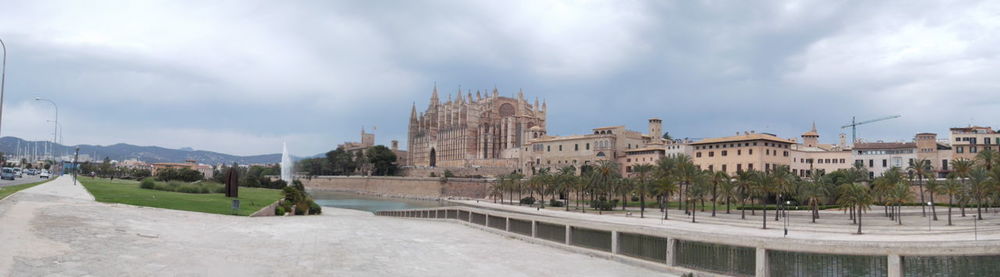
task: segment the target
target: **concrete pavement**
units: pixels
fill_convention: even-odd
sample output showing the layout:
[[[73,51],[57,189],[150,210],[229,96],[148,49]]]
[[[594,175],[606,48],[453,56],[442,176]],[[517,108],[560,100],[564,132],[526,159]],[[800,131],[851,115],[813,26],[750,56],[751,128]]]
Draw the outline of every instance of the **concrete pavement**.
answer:
[[[80,186],[73,184],[67,176],[54,181],[23,191],[0,203],[0,242],[4,243],[0,256],[0,276],[81,275],[106,276],[275,276],[487,276],[492,275],[521,276],[581,275],[604,276],[658,276],[664,274],[646,269],[512,239],[447,222],[377,217],[365,212],[325,207],[323,216],[275,217],[251,218],[98,203]]]

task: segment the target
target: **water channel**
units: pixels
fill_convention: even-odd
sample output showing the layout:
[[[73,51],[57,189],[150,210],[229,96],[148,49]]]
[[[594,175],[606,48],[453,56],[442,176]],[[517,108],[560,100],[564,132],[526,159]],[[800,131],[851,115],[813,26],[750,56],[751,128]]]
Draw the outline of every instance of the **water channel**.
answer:
[[[447,202],[440,201],[420,200],[397,198],[382,197],[344,192],[316,191],[309,191],[310,195],[314,198],[317,204],[328,207],[342,208],[366,211],[370,212],[394,210],[439,207],[444,206],[448,206]]]

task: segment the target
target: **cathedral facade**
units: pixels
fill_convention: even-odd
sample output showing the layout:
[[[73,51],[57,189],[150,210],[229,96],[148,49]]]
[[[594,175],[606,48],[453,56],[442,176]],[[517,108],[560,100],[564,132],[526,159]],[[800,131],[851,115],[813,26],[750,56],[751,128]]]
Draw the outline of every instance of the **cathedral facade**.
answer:
[[[537,97],[532,105],[525,100],[523,91],[519,92],[515,98],[501,96],[497,89],[485,94],[479,91],[458,92],[453,99],[449,93],[447,102],[440,101],[436,85],[427,108],[424,112],[418,114],[415,103],[411,110],[408,134],[408,165],[412,167],[495,168],[517,169],[521,147],[526,144],[532,134],[545,129],[546,119],[546,103],[539,104]]]

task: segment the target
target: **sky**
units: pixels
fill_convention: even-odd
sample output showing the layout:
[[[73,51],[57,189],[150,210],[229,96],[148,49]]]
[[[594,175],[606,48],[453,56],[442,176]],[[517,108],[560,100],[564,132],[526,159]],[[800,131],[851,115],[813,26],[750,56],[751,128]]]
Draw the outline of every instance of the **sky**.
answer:
[[[946,139],[948,128],[971,125],[1000,126],[1000,1],[165,1],[70,1],[8,0],[0,4],[0,38],[7,44],[7,69],[1,135],[42,141],[52,137],[53,106],[33,99],[38,96],[57,102],[64,144],[131,144],[207,150],[242,155],[278,153],[284,141],[293,155],[311,155],[331,150],[344,141],[358,141],[361,128],[374,132],[379,145],[394,139],[405,145],[411,104],[425,109],[435,83],[444,99],[458,91],[497,89],[507,97],[523,89],[528,99],[544,98],[549,109],[547,126],[549,135],[583,134],[598,126],[621,125],[644,132],[648,117],[663,118],[664,129],[677,139],[726,136],[749,130],[796,138],[815,122],[824,143],[835,143],[843,125],[856,116],[859,121],[895,114],[902,117],[859,127],[859,137],[869,141],[910,141],[917,132],[934,132]]]

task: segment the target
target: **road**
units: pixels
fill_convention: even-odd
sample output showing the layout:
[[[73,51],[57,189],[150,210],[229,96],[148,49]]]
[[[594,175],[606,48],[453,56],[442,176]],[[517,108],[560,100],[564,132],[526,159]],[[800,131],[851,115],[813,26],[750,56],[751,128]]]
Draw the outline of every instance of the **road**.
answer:
[[[10,186],[36,182],[48,180],[43,178],[39,178],[37,175],[33,176],[24,174],[22,178],[16,178],[13,181],[9,180],[0,180],[0,187]]]

